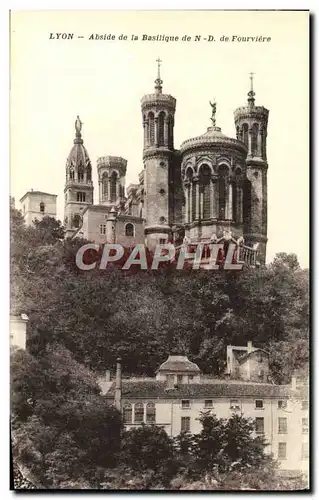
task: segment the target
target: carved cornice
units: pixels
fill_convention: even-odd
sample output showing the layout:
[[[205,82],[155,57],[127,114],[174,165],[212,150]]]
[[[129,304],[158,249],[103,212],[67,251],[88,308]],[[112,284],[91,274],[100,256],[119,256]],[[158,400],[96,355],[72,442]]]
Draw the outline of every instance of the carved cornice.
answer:
[[[268,118],[269,114],[269,110],[262,106],[254,106],[252,107],[246,106],[242,107],[238,107],[234,112],[235,125],[239,119],[246,119],[255,118],[264,120],[267,123]]]
[[[123,174],[127,173],[126,172],[127,164],[127,160],[121,157],[115,156],[102,156],[104,157],[99,157],[97,160],[97,169],[107,168],[108,170],[113,168],[120,171]]]
[[[181,146],[181,151],[183,155],[187,153],[196,152],[200,151],[201,155],[210,155],[216,151],[220,153],[225,152],[224,154],[229,155],[229,151],[237,151],[241,153],[246,156],[247,152],[247,148],[245,144],[233,138],[203,135],[184,141]]]
[[[176,100],[173,96],[166,94],[147,94],[149,95],[144,95],[141,100],[141,105],[143,110],[148,108],[152,108],[157,106],[159,107],[163,107],[168,108],[172,111],[174,112],[176,107]]]
[[[174,151],[171,150],[166,147],[162,147],[150,146],[152,147],[148,147],[143,150],[143,160],[154,158],[161,158],[174,157],[175,155]]]
[[[152,234],[156,234],[161,233],[168,234],[172,231],[171,230],[170,226],[164,225],[151,225],[153,226],[149,226],[145,227],[144,231],[145,235]]]

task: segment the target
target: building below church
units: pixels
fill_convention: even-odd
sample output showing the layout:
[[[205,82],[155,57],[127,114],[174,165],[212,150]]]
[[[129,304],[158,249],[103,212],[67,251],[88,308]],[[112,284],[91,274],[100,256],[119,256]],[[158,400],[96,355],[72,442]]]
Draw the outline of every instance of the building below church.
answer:
[[[127,165],[127,160],[119,156],[104,156],[97,159],[98,187],[99,199],[98,204],[93,204],[92,164],[82,136],[82,121],[76,117],[74,142],[66,163],[64,221],[67,238],[80,237],[100,244],[117,243],[130,248],[142,242],[151,250],[158,243],[172,242],[177,246],[186,241],[190,243],[208,243],[232,238],[241,248],[241,253],[245,261],[251,263],[265,263],[267,236],[267,144],[268,110],[262,106],[256,106],[252,78],[246,106],[237,108],[234,113],[236,138],[226,137],[216,123],[216,103],[210,103],[212,109],[211,124],[202,135],[185,140],[179,149],[175,149],[174,138],[176,99],[169,94],[164,94],[159,62],[154,91],[141,98],[141,111],[144,134],[143,155],[143,166],[136,184],[129,184],[125,193]],[[49,200],[43,200],[28,192],[21,201],[23,205],[25,198],[40,209],[42,215],[44,202],[46,215],[52,213]],[[34,210],[25,208],[25,217],[28,222],[34,217]]]
[[[115,380],[110,380],[110,372],[103,378],[99,379],[100,388],[109,404],[114,404],[122,412],[125,429],[130,429],[137,426],[155,424],[165,429],[168,434],[173,437],[184,431],[188,431],[194,434],[201,432],[200,413],[208,411],[220,418],[230,418],[233,412],[254,419],[256,434],[264,437],[268,444],[266,451],[279,461],[281,469],[293,473],[303,472],[307,474],[309,466],[308,459],[309,448],[308,433],[308,398],[307,381],[293,377],[290,385],[276,385],[271,382],[268,375],[268,354],[262,349],[256,349],[249,342],[247,347],[235,346],[227,346],[227,358],[231,352],[241,353],[242,364],[246,368],[241,371],[231,372],[228,359],[225,377],[221,378],[202,374],[200,368],[183,355],[171,355],[158,369],[155,378],[136,377],[132,378],[122,378],[120,360],[118,360]]]

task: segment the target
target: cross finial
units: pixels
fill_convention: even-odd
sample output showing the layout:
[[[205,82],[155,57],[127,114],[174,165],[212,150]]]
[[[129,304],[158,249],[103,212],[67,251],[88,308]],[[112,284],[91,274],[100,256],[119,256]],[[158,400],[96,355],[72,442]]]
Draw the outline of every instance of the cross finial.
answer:
[[[253,107],[255,102],[254,95],[255,97],[255,93],[253,87],[253,79],[254,73],[251,72],[250,74],[249,72],[251,84],[250,85],[250,91],[248,93],[248,102],[249,106]]]
[[[156,83],[155,89],[157,93],[161,93],[162,91],[162,85],[163,81],[161,80],[160,69],[162,61],[159,56],[158,59],[156,61],[158,65],[157,79],[155,81],[155,85]]]
[[[160,79],[160,69],[162,61],[159,56],[158,59],[156,61],[158,64],[158,79]]]
[[[253,91],[253,78],[255,73],[251,72],[250,73],[251,87],[251,91]]]

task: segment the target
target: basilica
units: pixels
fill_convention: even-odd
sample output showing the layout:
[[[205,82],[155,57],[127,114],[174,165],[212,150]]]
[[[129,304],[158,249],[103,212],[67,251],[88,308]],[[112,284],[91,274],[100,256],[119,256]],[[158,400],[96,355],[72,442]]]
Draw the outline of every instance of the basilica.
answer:
[[[264,106],[256,106],[252,74],[247,104],[234,110],[234,119],[236,138],[227,137],[216,124],[216,102],[211,103],[211,124],[202,135],[185,140],[177,150],[174,144],[174,135],[176,100],[172,95],[163,93],[163,83],[160,73],[160,60],[158,60],[158,72],[153,93],[142,96],[141,103],[142,126],[144,131],[143,160],[144,165],[137,182],[126,187],[127,160],[119,156],[102,156],[97,161],[99,203],[93,204],[92,164],[82,136],[82,121],[76,117],[74,143],[66,162],[64,221],[67,238],[80,237],[98,243],[118,243],[130,248],[139,243],[145,243],[150,250],[158,243],[172,242],[177,246],[186,241],[190,244],[202,242],[207,244],[225,239],[232,240],[241,247],[241,255],[251,263],[265,263],[267,232],[267,165],[266,144],[269,111]],[[42,202],[42,216],[46,213]]]

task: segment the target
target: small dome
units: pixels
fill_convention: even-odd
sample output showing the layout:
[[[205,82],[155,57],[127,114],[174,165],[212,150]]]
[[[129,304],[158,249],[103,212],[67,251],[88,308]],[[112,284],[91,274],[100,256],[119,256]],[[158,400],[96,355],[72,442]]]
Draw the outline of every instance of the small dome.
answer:
[[[90,159],[87,151],[83,144],[82,134],[81,136],[82,123],[78,115],[75,124],[75,135],[74,144],[71,150],[67,159],[66,167],[67,169],[72,168],[81,167],[85,168],[91,165]]]
[[[187,356],[177,355],[170,355],[166,361],[160,366],[157,372],[169,371],[170,372],[178,372],[199,373],[200,371],[199,366],[190,361]]]
[[[222,145],[231,148],[238,149],[242,152],[247,152],[246,146],[241,142],[236,139],[228,137],[222,132],[220,127],[210,126],[205,133],[201,135],[187,140],[182,143],[181,148],[181,152],[183,153],[188,150],[196,148],[196,149],[213,145]]]
[[[83,166],[83,168],[91,164],[89,156],[87,151],[83,144],[79,143],[75,143],[72,148],[70,152],[68,157],[66,167],[68,167],[66,168]]]

